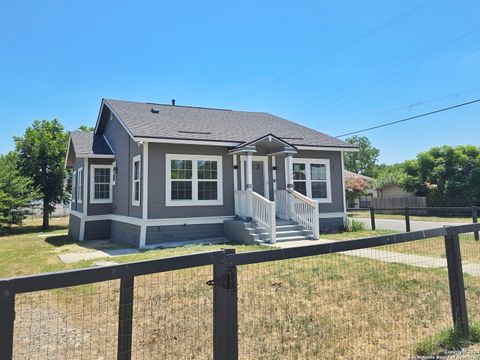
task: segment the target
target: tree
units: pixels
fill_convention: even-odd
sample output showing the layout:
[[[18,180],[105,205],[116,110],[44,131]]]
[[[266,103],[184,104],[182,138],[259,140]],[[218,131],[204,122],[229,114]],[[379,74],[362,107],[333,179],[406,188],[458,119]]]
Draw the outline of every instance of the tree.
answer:
[[[366,190],[370,187],[370,183],[366,180],[358,177],[347,177],[345,180],[345,185],[346,197],[348,200],[352,200],[359,197],[359,196],[366,195]]]
[[[37,187],[43,201],[43,221],[42,228],[49,228],[49,215],[53,211],[56,204],[65,203],[68,199],[69,195],[65,184],[67,177],[67,172],[64,166],[68,136],[60,122],[56,119],[51,121],[43,120],[41,121],[35,120],[32,126],[28,127],[22,137],[14,137],[20,171],[23,175],[32,179],[33,184]]]
[[[382,164],[377,170],[377,174],[373,183],[375,189],[381,188],[385,186],[394,184],[399,186],[403,188],[404,187],[405,175],[404,163],[398,163],[400,164],[386,165]]]
[[[38,194],[35,190],[32,181],[28,178],[21,175],[18,169],[18,159],[16,153],[10,152],[5,155],[0,155],[0,227],[3,228],[15,224],[20,225],[28,212],[27,208],[31,202],[38,198]]]
[[[429,204],[433,206],[455,206],[480,205],[480,147],[468,145],[453,147],[449,146],[435,147],[425,152],[418,154],[415,160],[410,160],[405,163],[405,170],[406,174],[404,185],[406,190],[415,192],[418,195],[422,195],[427,196]]]
[[[345,169],[360,174],[371,177],[375,177],[376,173],[376,166],[377,161],[380,151],[371,144],[370,140],[366,137],[360,137],[356,135],[346,139],[346,141],[359,147],[359,152],[350,152],[345,154],[344,161]]]
[[[84,125],[82,125],[77,129],[83,132],[87,132],[92,133],[95,131],[95,127]]]

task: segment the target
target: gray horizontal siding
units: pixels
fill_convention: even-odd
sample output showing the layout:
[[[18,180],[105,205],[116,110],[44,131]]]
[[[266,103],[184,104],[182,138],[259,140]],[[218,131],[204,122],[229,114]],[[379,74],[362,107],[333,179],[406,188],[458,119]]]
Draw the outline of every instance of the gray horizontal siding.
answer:
[[[80,230],[80,222],[81,224],[80,218],[71,214],[70,214],[69,218],[69,222],[68,233],[73,239],[78,241],[79,240]]]
[[[344,228],[344,221],[343,217],[338,217],[340,218],[324,218],[320,219],[320,231],[323,232],[333,232],[341,230]]]
[[[111,240],[115,241],[127,243],[136,247],[140,246],[139,245],[140,233],[140,226],[130,224],[116,221],[111,221]]]
[[[210,146],[198,146],[149,143],[149,186],[148,193],[149,199],[148,218],[173,218],[233,215],[234,211],[233,178],[233,160],[226,147]],[[165,206],[166,198],[165,190],[166,186],[166,176],[165,172],[166,168],[165,159],[166,154],[207,155],[213,155],[222,156],[223,180],[223,205],[203,206]]]
[[[85,224],[84,236],[84,240],[103,240],[110,239],[111,231],[111,220],[100,220],[98,221],[86,221]]]
[[[113,186],[113,206],[111,211],[115,214],[136,217],[142,217],[142,206],[132,206],[131,202],[132,194],[132,160],[134,156],[139,155],[143,152],[143,148],[133,141],[116,117],[113,117],[113,120],[109,120],[110,111],[105,111],[102,115],[105,126],[104,129],[104,134],[115,153],[115,158],[117,165],[117,174],[116,185]],[[140,197],[141,199],[143,190],[141,186],[141,192]],[[143,165],[140,170],[143,174]]]
[[[170,242],[177,242],[193,240],[197,240],[221,237],[224,237],[224,229],[223,222],[219,224],[207,224],[185,225],[163,226],[155,226],[147,227],[146,238],[146,245],[158,244]]]

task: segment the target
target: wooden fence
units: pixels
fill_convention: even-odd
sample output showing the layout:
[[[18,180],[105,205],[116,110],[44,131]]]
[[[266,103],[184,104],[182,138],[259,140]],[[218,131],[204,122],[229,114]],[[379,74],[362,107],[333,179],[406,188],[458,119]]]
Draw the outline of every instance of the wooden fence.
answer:
[[[427,201],[426,197],[410,196],[412,197],[386,197],[372,198],[371,206],[376,209],[376,213],[382,213],[386,214],[391,213],[396,212],[392,210],[383,210],[381,209],[396,208],[400,208],[402,209],[406,207],[413,208],[418,208],[427,207]],[[421,210],[417,210],[419,211],[411,214],[422,214]]]

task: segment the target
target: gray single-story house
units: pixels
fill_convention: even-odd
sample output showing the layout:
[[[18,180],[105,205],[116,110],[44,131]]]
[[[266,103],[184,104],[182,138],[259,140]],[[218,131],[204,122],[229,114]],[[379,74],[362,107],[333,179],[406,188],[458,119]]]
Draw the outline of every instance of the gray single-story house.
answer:
[[[164,243],[225,237],[231,240],[253,240],[274,242],[278,239],[318,238],[320,231],[343,227],[346,207],[344,191],[343,152],[357,150],[353,145],[295,123],[267,113],[182,106],[103,99],[101,105],[94,133],[75,131],[70,134],[65,166],[72,169],[72,195],[69,234],[78,240],[111,239],[128,243],[140,247],[153,247]]]

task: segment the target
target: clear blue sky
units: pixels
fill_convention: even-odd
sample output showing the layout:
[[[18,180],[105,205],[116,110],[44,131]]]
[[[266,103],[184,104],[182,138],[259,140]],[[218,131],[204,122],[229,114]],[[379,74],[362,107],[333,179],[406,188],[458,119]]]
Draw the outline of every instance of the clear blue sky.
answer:
[[[384,1],[236,1],[184,1],[18,1],[3,2],[0,13],[0,153],[13,149],[12,136],[21,134],[34,119],[60,119],[69,131],[83,124],[94,125],[102,97],[166,103],[175,98],[178,104],[271,112],[332,135],[336,135],[480,97],[480,90],[370,117],[366,115],[474,89],[480,88],[480,2],[473,0],[456,1],[438,0],[366,37],[328,55],[323,55],[421,4],[426,0]],[[416,153],[437,145],[480,144],[480,104],[403,124],[365,133],[381,151],[381,162],[391,163],[414,157]],[[259,89],[264,84],[318,57],[322,58],[270,85]]]

